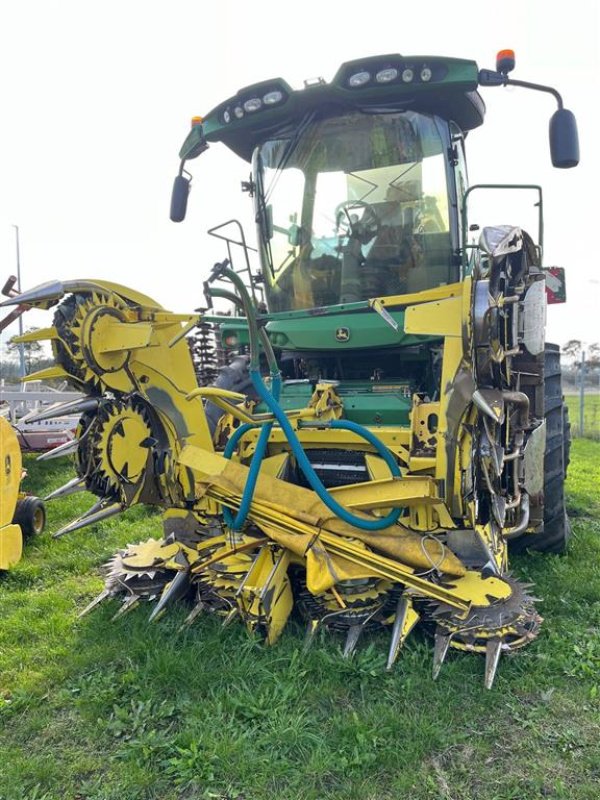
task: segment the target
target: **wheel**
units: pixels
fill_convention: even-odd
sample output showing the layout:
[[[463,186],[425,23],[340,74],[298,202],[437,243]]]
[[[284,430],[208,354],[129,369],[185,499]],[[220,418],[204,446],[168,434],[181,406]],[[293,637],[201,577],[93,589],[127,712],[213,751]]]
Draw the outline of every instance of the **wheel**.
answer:
[[[24,537],[42,534],[45,527],[46,519],[46,512],[44,503],[40,498],[33,496],[28,496],[23,499],[18,501],[14,515],[13,522],[19,525],[22,531]]]
[[[566,510],[564,485],[570,457],[570,425],[567,411],[562,393],[560,359],[560,350],[558,345],[546,344],[545,353],[544,388],[544,412],[546,424],[546,445],[544,463],[544,517],[543,530],[533,535],[527,535],[518,541],[519,549],[528,549],[540,552],[555,553],[562,553],[566,551],[571,531],[570,525]]]

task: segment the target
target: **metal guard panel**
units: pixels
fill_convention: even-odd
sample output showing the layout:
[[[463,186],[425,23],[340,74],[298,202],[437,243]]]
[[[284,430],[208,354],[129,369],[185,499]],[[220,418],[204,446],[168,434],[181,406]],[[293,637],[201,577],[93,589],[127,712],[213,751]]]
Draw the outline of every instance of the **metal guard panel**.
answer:
[[[282,346],[284,350],[344,351],[361,350],[377,347],[388,347],[418,343],[422,339],[404,332],[404,311],[390,312],[398,326],[397,332],[376,313],[372,311],[359,314],[338,315],[334,317],[316,316],[268,322],[267,329],[270,336],[280,333],[287,337],[287,342]]]

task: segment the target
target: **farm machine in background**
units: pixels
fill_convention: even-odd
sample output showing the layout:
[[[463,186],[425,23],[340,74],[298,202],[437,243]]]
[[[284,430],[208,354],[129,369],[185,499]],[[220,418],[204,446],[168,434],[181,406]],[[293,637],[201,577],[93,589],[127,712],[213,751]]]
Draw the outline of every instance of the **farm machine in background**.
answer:
[[[234,222],[211,231],[227,242],[228,258],[214,267],[204,286],[206,308],[192,314],[173,314],[139,292],[98,279],[46,283],[7,302],[55,310],[52,326],[34,335],[51,341],[56,364],[45,376],[64,378],[86,396],[59,411],[81,413],[76,442],[56,452],[73,452],[77,476],[52,497],[88,489],[99,499],[87,513],[54,535],[60,536],[117,515],[138,502],[162,508],[165,534],[119,551],[108,564],[105,588],[84,612],[112,597],[122,600],[118,615],[146,601],[156,601],[149,618],[156,619],[180,598],[192,599],[188,623],[207,611],[221,616],[225,624],[237,617],[272,645],[293,612],[305,618],[308,644],[321,629],[342,633],[344,656],[351,657],[363,632],[388,628],[390,669],[410,631],[419,623],[434,635],[434,676],[451,648],[485,654],[485,685],[491,688],[500,655],[522,647],[536,637],[542,622],[528,588],[509,572],[509,548],[563,551],[569,531],[564,502],[567,443],[557,348],[545,343],[546,272],[542,266],[541,188],[528,186],[539,194],[540,234],[536,239],[513,224],[482,228],[478,242],[470,241],[469,201],[474,191],[502,187],[468,186],[464,150],[465,134],[483,124],[485,108],[477,87],[512,85],[551,93],[559,103],[549,125],[553,166],[566,169],[579,163],[576,122],[554,89],[508,78],[515,57],[504,50],[494,70],[479,70],[473,61],[438,57],[377,56],[343,64],[330,84],[319,78],[294,91],[280,78],[246,87],[202,118],[196,118],[180,153],[181,164],[172,195],[171,219],[184,219],[190,184],[186,163],[219,141],[251,164],[251,176],[242,186],[255,204],[259,265],[252,265],[242,226]],[[233,305],[231,317],[215,313],[212,300]],[[195,330],[197,370],[185,337]]]
[[[5,418],[0,415],[0,573],[11,568],[20,560],[23,549],[23,539],[43,532],[46,520],[45,503],[39,498],[21,490],[21,483],[27,473],[23,470],[21,450],[17,433]]]

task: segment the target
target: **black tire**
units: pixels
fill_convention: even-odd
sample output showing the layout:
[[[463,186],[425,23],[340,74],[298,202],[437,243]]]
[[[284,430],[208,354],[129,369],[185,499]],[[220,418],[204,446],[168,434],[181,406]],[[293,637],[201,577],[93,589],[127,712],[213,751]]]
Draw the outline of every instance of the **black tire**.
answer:
[[[14,518],[12,522],[19,524],[24,537],[34,536],[42,533],[45,527],[46,519],[46,512],[44,503],[40,498],[33,496],[29,496],[17,502]]]
[[[235,357],[229,365],[220,368],[218,376],[212,385],[227,390],[242,393],[254,397],[255,395],[252,382],[249,373],[249,356],[240,355]],[[222,409],[214,403],[206,401],[205,411],[211,435],[214,435],[219,420],[224,413]]]
[[[564,485],[570,457],[570,425],[567,411],[562,393],[560,355],[559,345],[546,344],[545,353],[544,388],[544,413],[546,424],[546,445],[544,463],[544,519],[543,530],[536,534],[524,536],[519,542],[522,547],[539,552],[554,553],[562,553],[566,551],[571,531],[570,525],[566,510]]]

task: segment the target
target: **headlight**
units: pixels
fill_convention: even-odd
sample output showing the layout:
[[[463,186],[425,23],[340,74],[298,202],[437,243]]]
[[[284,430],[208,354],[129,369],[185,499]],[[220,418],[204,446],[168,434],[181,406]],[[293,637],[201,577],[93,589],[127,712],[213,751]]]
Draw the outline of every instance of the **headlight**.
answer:
[[[377,72],[376,77],[376,81],[379,83],[388,83],[394,81],[398,76],[398,69],[394,68],[386,68]]]
[[[429,82],[431,80],[432,76],[432,71],[429,67],[425,66],[421,69],[420,75],[421,81],[425,82]]]
[[[223,113],[223,121],[228,124],[231,120],[231,114],[228,108]]]
[[[263,100],[265,105],[273,105],[278,103],[282,101],[283,97],[283,93],[279,90],[275,90],[264,95]]]
[[[402,81],[406,83],[408,83],[412,81],[414,77],[414,70],[411,68],[405,68],[402,72]]]
[[[361,71],[350,76],[348,80],[348,85],[352,88],[360,87],[368,83],[371,77],[370,73],[367,71]]]
[[[249,114],[258,110],[262,107],[262,101],[259,97],[254,97],[249,99],[244,102],[243,107]]]
[[[237,119],[242,119],[244,115],[244,112],[241,106],[236,106],[234,109],[234,114]]]

